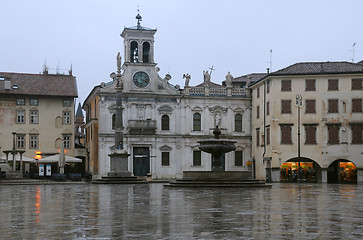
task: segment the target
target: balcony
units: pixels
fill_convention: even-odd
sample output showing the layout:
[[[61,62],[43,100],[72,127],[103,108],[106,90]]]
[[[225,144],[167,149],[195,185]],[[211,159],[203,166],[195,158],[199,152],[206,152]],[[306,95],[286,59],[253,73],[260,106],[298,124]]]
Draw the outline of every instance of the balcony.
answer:
[[[150,135],[155,134],[156,128],[156,120],[152,120],[148,119],[146,120],[129,120],[128,122],[128,126],[129,134],[142,135]]]

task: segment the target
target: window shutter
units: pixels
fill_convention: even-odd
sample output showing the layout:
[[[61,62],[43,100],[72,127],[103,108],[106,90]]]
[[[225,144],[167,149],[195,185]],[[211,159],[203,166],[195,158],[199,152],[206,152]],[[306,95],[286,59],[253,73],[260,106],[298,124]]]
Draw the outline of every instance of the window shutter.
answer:
[[[352,99],[352,112],[362,112],[362,99]]]

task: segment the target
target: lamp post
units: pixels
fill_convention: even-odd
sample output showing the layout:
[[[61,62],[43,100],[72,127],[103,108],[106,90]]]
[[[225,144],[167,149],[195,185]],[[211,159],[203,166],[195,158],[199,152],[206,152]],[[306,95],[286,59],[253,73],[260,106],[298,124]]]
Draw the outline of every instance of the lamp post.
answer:
[[[298,177],[297,181],[300,182],[301,182],[300,161],[301,154],[300,151],[300,118],[300,109],[303,107],[302,96],[298,94],[296,96],[296,101],[295,106],[297,107],[298,111],[298,124],[297,128],[298,142],[298,174],[297,178]]]

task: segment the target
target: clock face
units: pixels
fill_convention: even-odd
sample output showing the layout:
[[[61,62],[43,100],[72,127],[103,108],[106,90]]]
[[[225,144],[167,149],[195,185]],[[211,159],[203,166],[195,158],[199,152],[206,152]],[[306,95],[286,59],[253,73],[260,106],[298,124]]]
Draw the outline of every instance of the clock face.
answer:
[[[134,74],[133,78],[133,82],[136,87],[143,88],[147,86],[148,85],[150,80],[148,74],[144,72],[138,72]]]

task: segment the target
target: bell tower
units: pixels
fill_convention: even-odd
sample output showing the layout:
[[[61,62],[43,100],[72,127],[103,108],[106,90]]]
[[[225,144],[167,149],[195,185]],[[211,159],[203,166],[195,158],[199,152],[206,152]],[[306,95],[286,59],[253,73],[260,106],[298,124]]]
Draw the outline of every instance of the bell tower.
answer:
[[[141,25],[142,18],[139,12],[136,17],[137,21],[137,26],[127,28],[126,26],[121,34],[121,37],[124,38],[124,49],[125,57],[124,55],[125,64],[148,64],[155,65],[154,58],[154,35],[157,30],[148,28]]]

